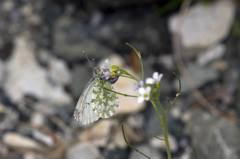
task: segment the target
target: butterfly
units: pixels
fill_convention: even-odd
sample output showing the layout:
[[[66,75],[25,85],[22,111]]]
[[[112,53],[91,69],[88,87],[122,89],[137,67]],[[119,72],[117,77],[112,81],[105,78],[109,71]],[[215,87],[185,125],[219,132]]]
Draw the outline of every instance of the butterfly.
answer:
[[[118,76],[112,74],[110,67],[108,66],[108,61],[106,67],[105,65],[99,68],[96,68],[94,72],[94,76],[87,85],[83,92],[78,101],[73,115],[78,125],[83,126],[88,125],[96,121],[101,118],[107,118],[111,117],[114,113],[115,112],[115,108],[118,107],[118,100],[117,96],[114,92],[108,91],[113,89],[113,88],[112,84],[116,82],[118,80]]]

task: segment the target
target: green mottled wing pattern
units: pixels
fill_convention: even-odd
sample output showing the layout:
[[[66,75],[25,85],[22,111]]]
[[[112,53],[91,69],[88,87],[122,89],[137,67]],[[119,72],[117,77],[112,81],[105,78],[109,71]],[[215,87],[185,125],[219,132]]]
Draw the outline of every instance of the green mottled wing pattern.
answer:
[[[115,110],[115,109],[118,105],[118,99],[115,93],[108,91],[113,89],[110,83],[108,82],[98,80],[100,81],[96,82],[94,87],[93,88],[93,93],[91,105],[95,113],[101,118],[108,118],[114,114]],[[104,89],[107,88],[108,90]]]
[[[118,105],[117,97],[116,94],[105,89],[103,88],[111,89],[113,89],[112,88],[111,84],[105,81],[95,78],[93,78],[89,83],[79,99],[76,107],[74,113],[74,117],[78,124],[81,125],[88,125],[96,121],[100,118],[107,118],[113,115],[114,114],[114,110]]]

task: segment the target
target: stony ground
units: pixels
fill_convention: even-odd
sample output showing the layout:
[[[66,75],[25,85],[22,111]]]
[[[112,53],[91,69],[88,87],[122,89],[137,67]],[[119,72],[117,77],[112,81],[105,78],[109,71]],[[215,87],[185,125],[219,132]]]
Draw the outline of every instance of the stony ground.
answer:
[[[103,0],[82,1],[69,0],[40,0],[0,0],[0,158],[13,159],[94,159],[140,159],[145,158],[128,146],[123,137],[121,125],[124,124],[127,139],[130,143],[153,159],[164,159],[166,154],[164,143],[158,139],[162,137],[159,123],[150,104],[137,104],[136,100],[123,97],[119,98],[120,104],[114,117],[107,120],[102,120],[86,128],[78,127],[74,124],[72,115],[78,98],[92,76],[93,67],[108,57],[112,63],[120,65],[138,75],[140,69],[134,52],[124,43],[129,42],[142,52],[145,76],[150,76],[155,70],[164,74],[162,85],[162,103],[167,106],[169,99],[173,99],[178,88],[178,81],[173,72],[180,72],[182,91],[181,96],[169,112],[170,142],[174,159],[238,159],[240,155],[240,129],[239,125],[240,107],[240,70],[240,11],[239,2],[228,0],[205,1],[197,0],[182,2],[177,0],[166,1],[148,0],[123,0],[119,1]],[[115,89],[129,93],[133,93],[134,84],[131,80],[121,79],[114,85]],[[86,56],[90,58],[91,63],[87,60]]]

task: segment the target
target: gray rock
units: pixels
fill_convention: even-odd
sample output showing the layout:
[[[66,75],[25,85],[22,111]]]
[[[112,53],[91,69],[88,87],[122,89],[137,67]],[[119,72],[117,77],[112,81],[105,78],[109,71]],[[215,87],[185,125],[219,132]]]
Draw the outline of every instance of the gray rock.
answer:
[[[51,84],[51,83],[48,79],[48,72],[41,67],[37,62],[34,55],[34,45],[28,36],[28,34],[26,33],[20,35],[16,38],[14,52],[13,50],[13,55],[7,64],[8,78],[4,87],[5,90],[10,97],[14,102],[21,102],[25,95],[32,95],[38,98],[38,99],[47,101],[53,103],[61,104],[62,105],[67,104],[71,102],[71,97],[64,91],[63,87],[59,86],[55,86]]]
[[[112,8],[117,8],[121,7],[119,8],[127,7],[135,5],[145,5],[149,3],[153,3],[157,1],[158,0],[130,0],[132,1],[126,0],[117,1],[107,0],[92,0],[91,2],[87,1],[85,2],[90,3],[87,5],[94,7],[92,6],[99,8],[105,9]]]
[[[217,59],[221,58],[224,54],[226,50],[225,45],[221,44],[219,44],[217,45],[212,47],[206,50],[206,52],[204,52],[201,54],[199,56],[197,60],[198,64],[201,65],[205,65]]]
[[[3,132],[7,130],[11,130],[11,129],[15,128],[18,122],[19,118],[18,114],[12,110],[7,106],[6,106],[1,103],[0,104],[0,116],[1,120],[0,125],[0,132]]]
[[[71,88],[72,94],[73,92],[74,97],[78,97],[77,98],[81,95],[81,93],[83,90],[85,88],[92,77],[93,75],[93,68],[92,68],[87,65],[78,65],[74,66],[72,73],[72,81],[70,86]]]
[[[33,140],[27,137],[17,133],[6,133],[5,135],[4,133],[3,139],[2,139],[5,144],[11,147],[17,148],[30,149],[38,150],[42,150],[43,148],[40,144]]]
[[[170,52],[169,45],[170,41],[171,40],[167,38],[170,37],[167,30],[167,27],[165,27],[165,19],[160,18],[151,12],[152,13],[142,12],[138,13],[139,17],[134,14],[130,11],[126,12],[119,14],[120,13],[113,14],[105,19],[105,22],[96,29],[92,30],[94,38],[95,37],[100,41],[105,43],[112,48],[116,48],[116,50],[120,50],[125,53],[130,51],[129,47],[123,45],[126,42],[128,42],[135,46],[140,51],[142,55],[147,56],[151,54],[158,54],[162,52]]]
[[[71,81],[71,74],[65,61],[57,58],[53,56],[48,52],[43,52],[40,54],[40,58],[41,62],[46,63],[48,67],[48,74],[49,78],[53,83],[54,85],[58,85],[60,86],[69,84]]]
[[[71,146],[67,152],[66,157],[68,159],[78,159],[80,158],[85,159],[103,159],[103,158],[100,153],[98,149],[92,144],[88,143],[82,143],[78,144],[72,147]]]
[[[144,125],[145,134],[147,138],[152,138],[150,137],[156,136],[162,133],[162,130],[161,129],[159,120],[154,110],[151,105],[147,105],[150,106],[150,109],[147,110],[149,110],[147,116],[149,117],[146,119],[146,123]]]
[[[0,87],[2,87],[6,79],[6,75],[7,75],[5,63],[0,60]]]
[[[195,153],[192,154],[192,157],[197,156],[197,158],[212,159],[238,159],[240,154],[240,129],[237,125],[238,123],[219,117],[211,115],[208,113],[201,111],[195,111],[192,115],[190,120],[188,121],[187,126],[187,130],[190,135],[192,138],[192,142],[194,149]]]
[[[102,58],[107,56],[114,52],[111,50],[100,44],[92,38],[91,37],[89,32],[90,28],[88,25],[77,22],[72,19],[64,17],[62,17],[56,22],[54,32],[54,50],[57,55],[62,57],[68,60],[74,60],[78,59],[85,58],[85,56],[83,52],[89,56],[91,57]]]
[[[185,92],[186,92],[192,89],[193,89],[197,88],[201,86],[207,82],[214,80],[216,80],[218,77],[218,73],[216,69],[209,67],[200,66],[196,64],[190,64],[187,66],[189,73],[187,74],[183,74],[183,77],[181,77],[181,82],[182,90],[180,91]],[[178,88],[178,81],[175,82],[176,88]]]
[[[180,36],[183,47],[188,49],[191,48],[205,48],[217,43],[227,36],[234,18],[235,4],[230,0],[221,0],[214,3],[206,5],[202,4],[198,4],[194,6],[186,13],[182,15],[176,15],[170,18],[169,25],[171,32]]]
[[[142,152],[148,156],[152,159],[161,159],[163,158],[160,153],[157,149],[147,145],[142,145],[135,148],[139,149],[138,150]],[[133,150],[130,154],[129,159],[146,159],[146,157]]]

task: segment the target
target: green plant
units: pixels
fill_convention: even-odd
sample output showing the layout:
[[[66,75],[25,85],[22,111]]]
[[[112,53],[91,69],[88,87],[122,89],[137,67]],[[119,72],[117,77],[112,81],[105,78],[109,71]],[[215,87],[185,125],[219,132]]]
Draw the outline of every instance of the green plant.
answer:
[[[159,74],[158,72],[154,72],[152,77],[149,77],[144,80],[144,75],[143,64],[140,52],[131,45],[127,44],[128,46],[132,48],[137,55],[139,59],[139,63],[141,67],[141,76],[137,77],[126,70],[120,67],[115,65],[110,65],[109,61],[105,61],[100,67],[95,68],[94,75],[93,79],[90,82],[80,98],[76,107],[74,114],[75,119],[77,120],[80,125],[87,125],[101,118],[108,118],[114,114],[114,108],[118,106],[117,95],[121,95],[121,96],[137,98],[139,103],[143,103],[145,101],[150,101],[156,113],[159,120],[160,125],[163,131],[163,139],[166,145],[167,153],[167,158],[172,159],[172,155],[170,149],[169,139],[168,124],[168,110],[160,104],[160,96],[161,80],[164,74]],[[111,85],[117,81],[119,77],[123,77],[131,79],[136,81],[138,96],[115,91]],[[149,158],[147,155],[138,150],[128,143],[124,132],[124,128],[122,125],[122,129],[126,143],[132,148],[144,156]],[[180,95],[178,92],[172,104],[173,105],[176,99]]]

